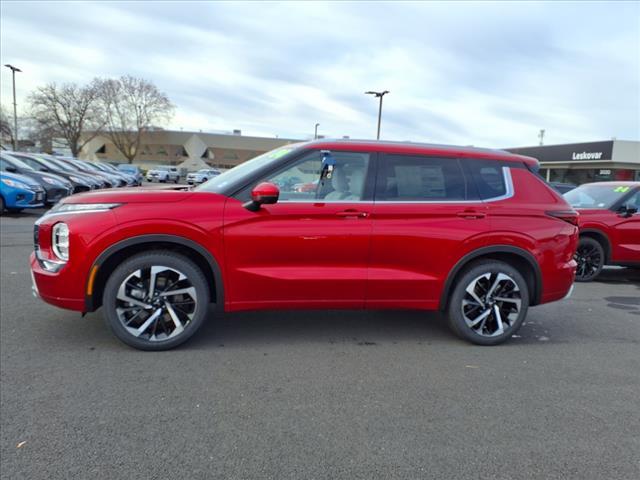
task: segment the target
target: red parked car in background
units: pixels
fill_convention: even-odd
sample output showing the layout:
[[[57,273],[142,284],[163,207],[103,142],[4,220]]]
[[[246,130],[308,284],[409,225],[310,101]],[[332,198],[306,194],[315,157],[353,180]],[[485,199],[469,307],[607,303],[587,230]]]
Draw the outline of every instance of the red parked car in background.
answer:
[[[560,300],[569,294],[575,274],[574,254],[578,240],[577,215],[565,200],[537,176],[537,160],[497,150],[404,143],[323,140],[283,147],[242,164],[191,190],[124,190],[79,194],[66,199],[38,221],[35,227],[35,251],[31,257],[35,293],[51,304],[85,313],[102,307],[106,321],[118,338],[137,349],[160,350],[174,347],[189,338],[203,324],[210,303],[225,311],[269,309],[405,309],[443,310],[454,333],[476,344],[493,345],[505,341],[519,329],[530,306]],[[299,179],[296,183],[316,183],[316,188],[297,192],[291,178]]]
[[[601,182],[581,185],[563,196],[580,214],[579,220],[580,236],[576,257],[577,265],[576,281],[591,281],[598,276],[604,265],[640,266],[640,182]]]

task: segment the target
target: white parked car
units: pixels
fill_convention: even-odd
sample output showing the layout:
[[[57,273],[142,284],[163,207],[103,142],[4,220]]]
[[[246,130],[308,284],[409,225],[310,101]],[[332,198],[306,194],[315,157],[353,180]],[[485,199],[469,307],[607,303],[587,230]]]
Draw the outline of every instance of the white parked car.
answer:
[[[178,183],[180,176],[179,172],[177,167],[167,166],[158,166],[147,171],[146,178],[147,181],[152,182],[156,181],[164,183],[171,182]]]
[[[188,184],[192,185],[193,184],[198,184],[203,183],[214,177],[218,176],[221,172],[215,169],[202,169],[193,173],[189,173],[186,178]]]

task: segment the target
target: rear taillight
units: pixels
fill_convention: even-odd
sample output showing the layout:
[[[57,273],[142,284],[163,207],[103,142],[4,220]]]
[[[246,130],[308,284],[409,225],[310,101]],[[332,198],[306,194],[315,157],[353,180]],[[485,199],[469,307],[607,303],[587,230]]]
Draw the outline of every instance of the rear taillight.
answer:
[[[578,221],[579,213],[574,210],[558,210],[554,211],[546,211],[546,214],[552,217],[562,220],[575,226],[578,226]]]

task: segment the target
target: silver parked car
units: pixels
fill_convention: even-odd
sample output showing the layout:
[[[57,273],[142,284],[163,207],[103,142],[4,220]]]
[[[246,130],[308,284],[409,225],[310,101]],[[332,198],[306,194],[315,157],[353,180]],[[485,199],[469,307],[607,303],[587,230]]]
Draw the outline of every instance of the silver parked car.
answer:
[[[220,175],[221,171],[214,169],[202,169],[193,173],[189,173],[186,178],[188,184],[192,185],[195,184],[200,184],[205,182],[212,178],[216,177],[216,176]]]
[[[157,181],[163,183],[173,182],[174,183],[178,183],[180,176],[180,174],[177,167],[171,166],[157,166],[147,171],[146,178],[147,181],[152,182]]]

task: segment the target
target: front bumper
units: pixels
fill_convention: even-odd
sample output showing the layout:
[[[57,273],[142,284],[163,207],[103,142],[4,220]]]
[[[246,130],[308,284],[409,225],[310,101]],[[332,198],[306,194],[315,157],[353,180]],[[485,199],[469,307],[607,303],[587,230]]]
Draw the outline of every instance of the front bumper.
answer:
[[[63,198],[71,194],[73,190],[68,189],[63,187],[52,187],[46,189],[46,203],[50,205],[54,204],[58,202]]]
[[[83,296],[77,297],[70,297],[67,286],[74,282],[74,273],[66,266],[56,272],[51,272],[44,269],[40,264],[34,251],[30,256],[30,260],[32,284],[32,293],[46,302],[61,308],[73,310],[82,312],[85,311],[85,300]]]
[[[45,190],[16,189],[6,196],[5,201],[5,207],[10,209],[13,208],[23,209],[28,208],[38,208],[44,206],[45,198]]]

